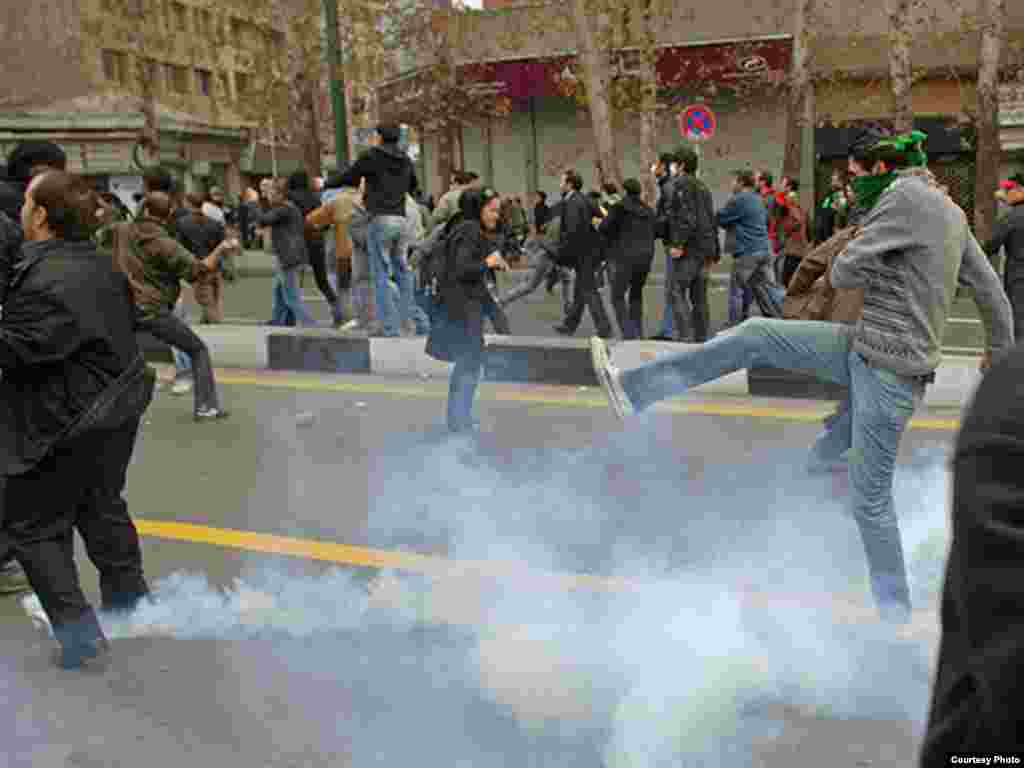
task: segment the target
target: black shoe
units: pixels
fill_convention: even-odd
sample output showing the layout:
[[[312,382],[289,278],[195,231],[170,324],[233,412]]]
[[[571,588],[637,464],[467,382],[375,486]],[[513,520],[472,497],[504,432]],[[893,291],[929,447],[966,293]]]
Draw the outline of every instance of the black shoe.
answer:
[[[651,341],[670,342],[674,341],[673,337],[663,334],[659,334],[650,338]]]
[[[571,329],[563,325],[559,324],[559,325],[552,326],[554,330],[561,335],[568,336],[573,336],[575,332],[575,329]]]
[[[109,663],[111,654],[109,642],[104,638],[100,638],[92,643],[78,645],[72,648],[62,647],[55,650],[52,656],[53,663],[61,669],[70,670],[103,671]]]

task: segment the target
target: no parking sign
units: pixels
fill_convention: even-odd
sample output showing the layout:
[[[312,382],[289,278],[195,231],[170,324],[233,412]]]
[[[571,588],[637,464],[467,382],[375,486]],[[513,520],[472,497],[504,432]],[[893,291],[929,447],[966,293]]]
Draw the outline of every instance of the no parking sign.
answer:
[[[713,111],[707,106],[703,104],[696,104],[688,107],[679,117],[679,124],[680,132],[684,138],[696,142],[704,141],[711,138],[714,134],[717,126],[717,119]]]

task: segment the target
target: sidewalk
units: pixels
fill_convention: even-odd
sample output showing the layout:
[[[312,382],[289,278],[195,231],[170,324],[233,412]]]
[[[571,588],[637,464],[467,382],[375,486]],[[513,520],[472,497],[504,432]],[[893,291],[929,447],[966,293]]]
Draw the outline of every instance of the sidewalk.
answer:
[[[431,378],[448,376],[449,365],[429,358],[424,351],[424,337],[395,339],[350,336],[328,329],[298,329],[252,325],[197,325],[192,328],[209,345],[215,366],[225,368],[363,374]],[[487,375],[488,380],[570,386],[597,386],[591,366],[587,339],[583,338],[488,337]],[[927,389],[926,406],[959,408],[967,403],[979,381],[978,357],[947,355],[937,371],[936,382]],[[692,345],[646,341],[630,341],[612,345],[613,359],[622,367],[633,367]],[[744,397],[758,394],[758,383],[774,373],[740,371],[694,389],[696,393]],[[812,378],[786,375],[781,380],[792,391],[774,392],[773,396],[830,399],[817,391],[809,393],[807,387],[816,385]],[[146,346],[147,359],[164,362],[171,361],[168,349],[150,341]]]

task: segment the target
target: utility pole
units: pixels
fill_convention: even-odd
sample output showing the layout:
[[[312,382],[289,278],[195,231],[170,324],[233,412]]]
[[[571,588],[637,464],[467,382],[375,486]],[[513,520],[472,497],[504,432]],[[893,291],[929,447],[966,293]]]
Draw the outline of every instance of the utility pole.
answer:
[[[334,121],[336,165],[340,172],[350,163],[345,84],[343,73],[338,31],[338,13],[337,0],[323,0],[327,45],[327,57],[329,85]]]

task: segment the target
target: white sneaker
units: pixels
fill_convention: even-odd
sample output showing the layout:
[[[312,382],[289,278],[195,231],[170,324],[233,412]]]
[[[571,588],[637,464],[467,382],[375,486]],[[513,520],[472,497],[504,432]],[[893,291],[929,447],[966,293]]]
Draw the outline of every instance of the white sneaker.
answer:
[[[625,422],[627,418],[635,414],[635,409],[631,402],[622,385],[620,371],[610,363],[606,342],[599,337],[592,337],[590,341],[592,363],[598,379],[611,406],[620,420]]]
[[[176,380],[171,389],[172,394],[178,396],[183,396],[189,394],[193,391],[193,380],[189,377],[184,377]]]
[[[340,326],[339,330],[342,332],[351,332],[361,330],[363,326],[360,320],[356,319],[353,319]]]

